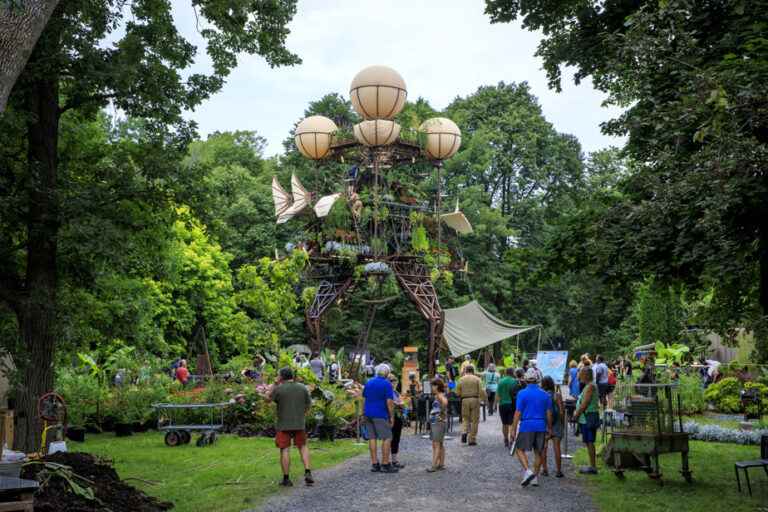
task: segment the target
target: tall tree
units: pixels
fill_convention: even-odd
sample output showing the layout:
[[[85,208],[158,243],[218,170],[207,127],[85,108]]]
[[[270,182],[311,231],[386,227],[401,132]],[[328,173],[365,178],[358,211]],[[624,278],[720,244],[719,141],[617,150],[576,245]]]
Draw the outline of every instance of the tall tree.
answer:
[[[181,74],[193,64],[197,49],[179,34],[172,20],[170,3],[151,0],[125,1],[74,0],[60,3],[54,11],[11,96],[10,104],[15,126],[24,132],[26,157],[24,172],[12,179],[24,198],[9,222],[24,229],[8,233],[13,251],[2,253],[2,296],[16,313],[27,362],[22,371],[24,386],[18,395],[17,447],[29,451],[36,449],[40,427],[35,414],[36,398],[51,388],[53,377],[52,363],[56,344],[56,314],[58,275],[58,237],[62,219],[61,208],[59,126],[61,117],[71,112],[94,113],[111,101],[113,105],[131,116],[145,119],[145,130],[154,134],[155,145],[184,146],[193,128],[180,115],[220,89],[229,71],[236,65],[238,53],[260,54],[273,66],[298,64],[299,58],[284,47],[288,24],[295,12],[295,0],[273,0],[266,2],[219,0],[197,0],[191,5],[208,24],[201,32],[214,68],[210,75],[192,73],[184,78]],[[148,180],[174,180],[167,164],[158,160],[156,169],[146,168]],[[108,36],[118,37],[111,46],[102,44]]]
[[[478,284],[478,291],[495,310],[512,315],[516,319],[523,318],[522,312],[512,305],[526,299],[515,292],[515,281],[526,271],[508,257],[516,248],[530,250],[542,247],[546,232],[544,226],[548,219],[568,202],[573,192],[579,189],[582,178],[582,166],[579,143],[571,136],[558,133],[544,117],[537,100],[526,83],[514,84],[501,83],[496,86],[484,86],[468,97],[455,100],[447,109],[448,115],[457,122],[462,131],[462,147],[458,155],[447,163],[449,189],[462,199],[462,206],[477,229],[467,240],[465,252],[475,272],[484,277]]]
[[[8,98],[15,83],[27,62],[37,41],[59,0],[1,0],[0,5],[0,114],[5,110]]]
[[[235,269],[246,263],[251,263],[262,257],[273,255],[276,247],[276,230],[273,201],[271,195],[271,178],[276,166],[274,160],[264,160],[262,155],[266,140],[254,132],[236,131],[211,134],[205,141],[195,141],[190,145],[189,155],[184,162],[184,169],[195,177],[196,186],[193,194],[187,201],[193,208],[195,214],[208,228],[211,234],[233,258],[230,266]]]

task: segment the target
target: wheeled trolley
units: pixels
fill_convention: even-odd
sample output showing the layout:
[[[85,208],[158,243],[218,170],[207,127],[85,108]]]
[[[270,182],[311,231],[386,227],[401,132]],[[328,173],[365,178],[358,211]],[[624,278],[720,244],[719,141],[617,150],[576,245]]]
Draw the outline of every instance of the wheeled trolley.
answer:
[[[185,404],[176,404],[160,403],[152,405],[158,412],[160,419],[159,431],[165,432],[165,444],[171,447],[190,443],[194,432],[199,432],[200,436],[196,442],[198,447],[214,444],[218,432],[222,430],[224,425],[224,410],[229,405],[228,401],[221,403]],[[179,423],[178,418],[180,411],[199,410],[203,413],[207,413],[208,423],[191,424]]]

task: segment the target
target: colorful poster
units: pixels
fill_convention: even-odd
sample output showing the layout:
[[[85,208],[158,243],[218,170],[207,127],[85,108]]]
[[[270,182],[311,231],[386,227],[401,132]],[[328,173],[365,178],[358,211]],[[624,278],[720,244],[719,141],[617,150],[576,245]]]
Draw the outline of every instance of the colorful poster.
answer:
[[[563,384],[565,374],[568,361],[568,351],[541,351],[537,353],[536,362],[537,368],[541,371],[543,376],[550,376],[554,381],[557,386]]]

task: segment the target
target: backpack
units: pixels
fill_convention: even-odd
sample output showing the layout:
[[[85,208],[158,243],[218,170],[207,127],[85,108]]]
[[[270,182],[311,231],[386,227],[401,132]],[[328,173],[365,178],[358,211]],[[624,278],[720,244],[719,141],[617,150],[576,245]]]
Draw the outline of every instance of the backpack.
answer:
[[[514,386],[510,391],[510,396],[512,401],[513,409],[516,409],[516,404],[517,396],[520,390],[523,389],[519,382],[514,385]]]
[[[560,417],[560,411],[557,400],[556,399],[555,392],[550,392],[550,396],[552,400],[552,407],[553,423],[556,423]]]

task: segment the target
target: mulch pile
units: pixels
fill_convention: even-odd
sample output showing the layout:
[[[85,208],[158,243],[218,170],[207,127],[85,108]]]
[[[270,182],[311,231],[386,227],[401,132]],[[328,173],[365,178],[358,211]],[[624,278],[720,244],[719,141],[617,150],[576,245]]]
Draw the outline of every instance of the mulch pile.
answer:
[[[109,510],[113,512],[158,512],[172,509],[174,504],[160,501],[121,481],[111,464],[86,453],[65,453],[61,452],[45,457],[44,461],[68,466],[74,474],[93,482],[92,489],[100,502],[91,501],[73,492],[64,478],[54,477],[35,495],[35,512],[93,512]],[[44,468],[43,464],[34,464],[23,467],[21,478],[35,479]],[[83,481],[78,479],[78,484],[85,485]]]

